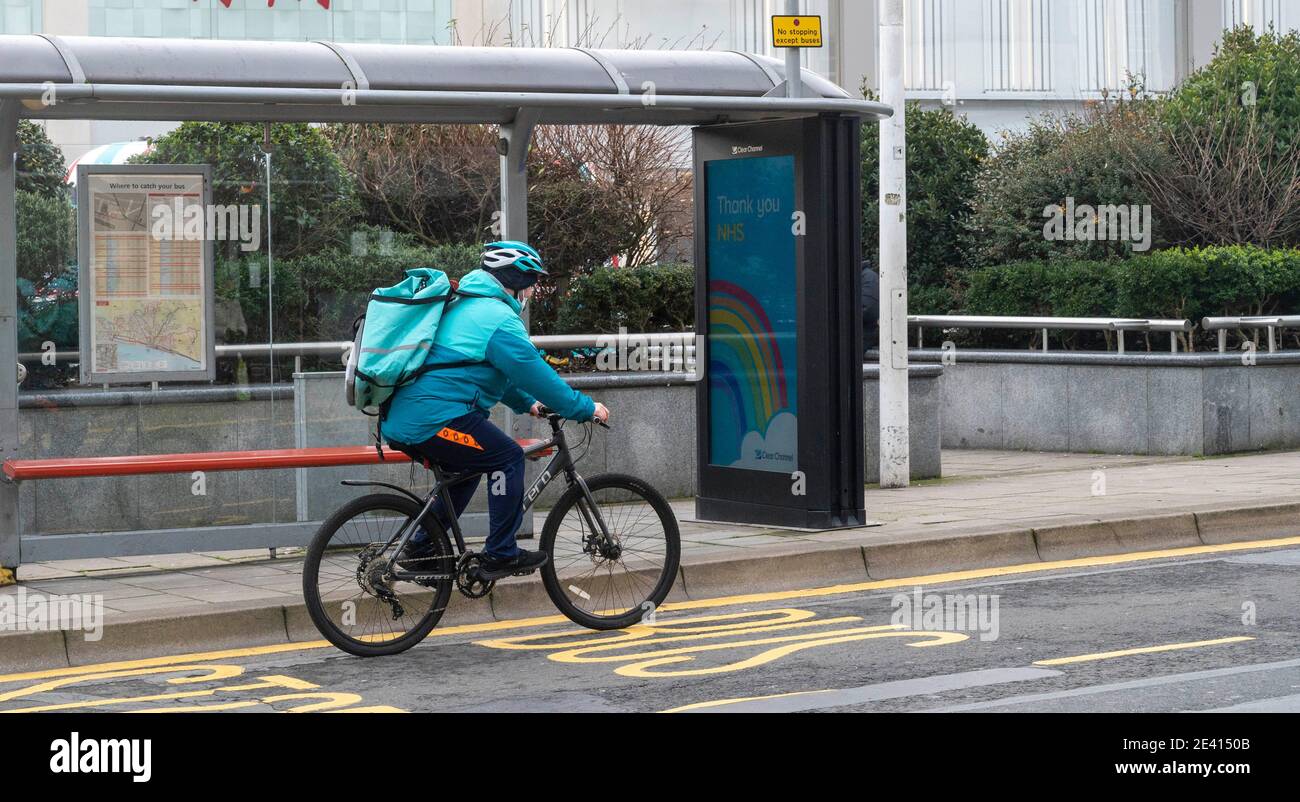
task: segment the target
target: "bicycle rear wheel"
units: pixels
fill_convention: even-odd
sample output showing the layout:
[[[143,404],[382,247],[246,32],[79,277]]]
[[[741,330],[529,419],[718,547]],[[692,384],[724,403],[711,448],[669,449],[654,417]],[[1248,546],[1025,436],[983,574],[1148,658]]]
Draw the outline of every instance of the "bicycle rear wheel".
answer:
[[[676,578],[680,557],[680,537],[677,521],[668,502],[653,487],[633,476],[607,473],[586,481],[597,508],[592,510],[580,486],[574,484],[563,494],[545,521],[539,547],[551,557],[541,570],[544,586],[555,605],[567,618],[587,628],[604,630],[628,627],[653,614],[666,598]],[[601,550],[593,525],[596,511],[609,533],[613,545]]]
[[[456,563],[445,531],[435,520],[424,523],[433,545],[430,555],[411,569],[447,577],[416,582],[399,581],[384,569],[397,545],[387,545],[405,523],[420,513],[420,506],[405,497],[389,494],[372,494],[351,501],[324,522],[308,548],[303,573],[304,596],[309,615],[320,632],[338,648],[361,657],[389,655],[405,651],[426,637],[443,615],[449,600]]]

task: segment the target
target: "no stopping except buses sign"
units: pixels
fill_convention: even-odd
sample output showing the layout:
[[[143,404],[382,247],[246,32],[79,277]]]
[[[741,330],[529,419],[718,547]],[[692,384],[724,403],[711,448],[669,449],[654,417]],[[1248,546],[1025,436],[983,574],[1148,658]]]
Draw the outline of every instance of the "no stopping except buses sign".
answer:
[[[772,19],[772,43],[774,47],[822,47],[821,16],[788,16],[774,15]]]

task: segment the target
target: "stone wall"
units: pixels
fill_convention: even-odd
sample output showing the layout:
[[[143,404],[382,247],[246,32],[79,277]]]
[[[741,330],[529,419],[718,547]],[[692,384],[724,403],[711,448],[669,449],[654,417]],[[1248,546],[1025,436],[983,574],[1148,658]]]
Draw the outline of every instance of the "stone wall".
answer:
[[[345,405],[339,373],[298,373],[293,386],[145,391],[84,391],[22,397],[20,415],[22,454],[28,458],[226,451],[370,443],[370,420]],[[321,520],[346,500],[368,490],[341,486],[341,479],[369,478],[415,488],[428,488],[428,474],[406,463],[386,465],[265,471],[209,472],[200,477],[183,474],[33,481],[21,484],[20,526],[25,535],[174,529]],[[640,475],[670,497],[691,496],[695,486],[695,384],[656,373],[574,376],[570,382],[612,408],[612,430],[597,429],[578,468],[585,476],[610,471]],[[912,472],[915,479],[940,476],[940,367],[917,366],[910,382],[912,421]],[[878,481],[876,430],[878,425],[876,367],[864,370],[867,482]],[[481,489],[466,519],[467,531],[482,531],[486,497]],[[537,438],[547,434],[546,423],[527,418],[523,423]],[[538,503],[549,507],[563,487],[553,482]],[[575,445],[583,429],[570,425],[570,444]],[[505,412],[498,407],[493,420],[505,427]]]

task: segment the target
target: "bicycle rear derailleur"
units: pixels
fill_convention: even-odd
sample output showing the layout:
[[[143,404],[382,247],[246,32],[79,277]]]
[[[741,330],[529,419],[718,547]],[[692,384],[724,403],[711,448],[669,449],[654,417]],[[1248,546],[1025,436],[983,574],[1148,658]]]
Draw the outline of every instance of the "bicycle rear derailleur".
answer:
[[[405,614],[404,607],[389,586],[389,577],[387,571],[387,560],[376,559],[384,550],[386,544],[376,543],[370,545],[359,554],[359,562],[356,573],[356,579],[361,589],[389,605],[394,620],[402,618]]]
[[[457,586],[461,593],[467,597],[473,599],[482,598],[492,591],[496,580],[483,580],[480,575],[480,558],[476,553],[467,551],[463,553],[458,561],[456,579]]]

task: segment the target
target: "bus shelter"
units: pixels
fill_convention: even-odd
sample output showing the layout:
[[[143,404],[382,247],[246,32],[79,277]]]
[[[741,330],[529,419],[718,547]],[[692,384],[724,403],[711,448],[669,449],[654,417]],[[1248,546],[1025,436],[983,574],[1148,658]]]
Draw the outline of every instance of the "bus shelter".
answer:
[[[774,59],[739,52],[501,48],[24,36],[0,36],[0,211],[0,365],[18,363],[15,148],[18,120],[489,124],[499,126],[500,206],[503,238],[527,239],[527,152],[533,127],[543,124],[641,124],[695,127],[697,332],[706,333],[700,387],[699,516],[813,526],[845,525],[863,517],[860,311],[857,307],[860,215],[857,125],[891,115],[889,106],[857,99],[814,73],[803,72],[801,97],[786,97],[785,67]],[[22,558],[18,485],[0,480],[0,566],[17,566]],[[18,383],[0,382],[0,458],[21,459]],[[803,474],[806,491],[786,492]]]

